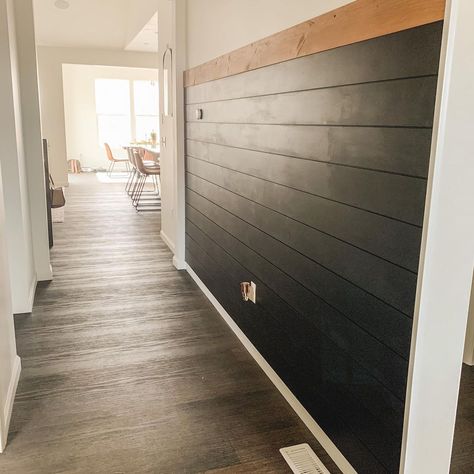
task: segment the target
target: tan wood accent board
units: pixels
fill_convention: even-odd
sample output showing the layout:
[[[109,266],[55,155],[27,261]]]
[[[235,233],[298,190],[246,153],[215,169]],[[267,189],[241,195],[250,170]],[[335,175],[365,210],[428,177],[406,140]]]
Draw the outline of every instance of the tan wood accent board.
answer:
[[[248,45],[184,72],[184,85],[187,87],[241,73],[285,61],[339,47],[412,28],[444,19],[446,0],[358,0],[332,11]]]

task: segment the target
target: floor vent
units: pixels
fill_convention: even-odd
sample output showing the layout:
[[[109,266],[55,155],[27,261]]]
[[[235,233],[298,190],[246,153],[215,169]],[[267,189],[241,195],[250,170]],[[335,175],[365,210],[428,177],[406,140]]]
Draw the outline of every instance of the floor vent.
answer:
[[[280,449],[280,452],[290,467],[294,474],[330,474],[326,467],[322,463],[321,461],[308,444],[302,444]]]

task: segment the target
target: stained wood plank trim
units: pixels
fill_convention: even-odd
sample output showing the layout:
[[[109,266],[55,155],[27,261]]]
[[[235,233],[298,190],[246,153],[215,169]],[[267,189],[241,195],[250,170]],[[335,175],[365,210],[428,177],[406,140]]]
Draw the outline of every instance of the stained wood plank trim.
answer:
[[[357,0],[349,4],[248,45],[184,72],[184,86],[188,87],[297,58],[397,32],[442,20],[444,16],[446,0]]]

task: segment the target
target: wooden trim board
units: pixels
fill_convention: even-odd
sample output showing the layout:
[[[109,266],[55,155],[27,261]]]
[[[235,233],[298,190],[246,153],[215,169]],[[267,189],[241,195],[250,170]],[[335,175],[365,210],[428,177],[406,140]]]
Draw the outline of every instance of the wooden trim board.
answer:
[[[283,381],[268,363],[234,321],[224,308],[189,265],[185,265],[188,273],[241,342],[245,348],[261,368],[298,416],[304,423],[316,439],[338,467],[345,474],[357,474],[355,470],[323,430],[290,390]]]
[[[344,6],[253,43],[188,70],[184,74],[184,86],[188,87],[282,62],[393,33],[442,20],[444,19],[446,0],[357,0]]]

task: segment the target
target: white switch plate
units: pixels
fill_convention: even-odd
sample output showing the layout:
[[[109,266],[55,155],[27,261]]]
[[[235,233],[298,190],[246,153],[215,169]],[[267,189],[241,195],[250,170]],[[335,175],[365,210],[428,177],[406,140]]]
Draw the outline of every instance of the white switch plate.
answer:
[[[249,301],[252,301],[255,305],[256,303],[256,284],[253,282],[251,282],[251,290],[249,296]]]

